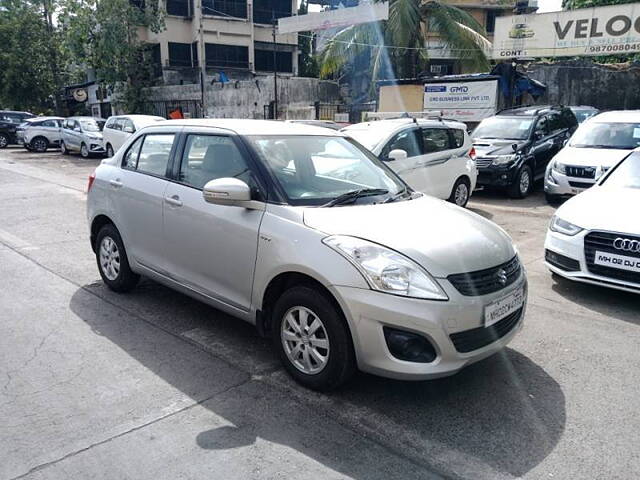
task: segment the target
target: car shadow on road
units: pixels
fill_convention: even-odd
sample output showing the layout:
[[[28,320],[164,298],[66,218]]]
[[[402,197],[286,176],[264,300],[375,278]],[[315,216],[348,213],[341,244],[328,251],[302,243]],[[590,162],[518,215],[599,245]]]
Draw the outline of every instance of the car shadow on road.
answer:
[[[294,384],[279,370],[264,373],[282,378],[277,394],[282,399],[279,404],[255,398],[256,409],[251,411],[244,410],[245,401],[211,400],[202,405],[232,423],[200,432],[193,440],[203,449],[220,450],[252,445],[258,438],[288,446],[335,470],[356,478],[381,478],[379,469],[391,458],[376,459],[370,466],[368,475],[362,475],[362,452],[356,451],[328,455],[326,441],[315,442],[309,435],[310,424],[296,416],[297,404],[292,398],[304,401],[308,397],[311,408],[321,407],[316,413],[332,419],[339,417],[341,423],[405,455],[419,465],[430,466],[445,474],[463,478],[495,478],[490,472],[520,476],[537,466],[552,452],[562,435],[566,420],[564,395],[560,386],[547,372],[526,356],[511,348],[465,369],[455,376],[427,382],[400,382],[360,373],[341,390],[325,395],[308,392]],[[145,282],[145,288],[135,292],[135,302],[144,305],[156,304],[146,312],[172,312],[161,320],[161,331],[148,323],[160,323],[150,314],[129,314],[127,296],[115,296],[125,301],[113,303],[114,294],[93,285],[77,290],[71,301],[71,309],[98,334],[107,338],[171,385],[188,395],[195,390],[193,383],[199,371],[189,371],[188,363],[167,366],[166,353],[153,348],[154,337],[183,330],[182,322],[196,322],[203,338],[229,338],[230,317],[197,301],[150,282]],[[234,335],[224,360],[234,365],[233,351],[260,357],[272,357],[268,342],[256,342],[255,335],[238,319],[239,335]],[[278,424],[286,414],[281,407],[293,401],[293,421]],[[258,395],[240,389],[236,395]],[[84,289],[89,289],[109,303],[94,297]],[[195,321],[204,315],[206,322]]]

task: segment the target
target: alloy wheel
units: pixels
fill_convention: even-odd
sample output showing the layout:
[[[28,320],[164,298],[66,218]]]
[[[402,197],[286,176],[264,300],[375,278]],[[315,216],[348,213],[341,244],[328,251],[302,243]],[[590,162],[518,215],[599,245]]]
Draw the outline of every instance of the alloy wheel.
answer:
[[[41,153],[46,151],[47,147],[47,142],[43,139],[41,138],[37,138],[32,144],[33,149],[37,152]]]
[[[0,135],[0,148],[5,148],[8,144],[8,138],[4,135]]]
[[[286,312],[281,322],[281,340],[286,355],[289,360],[297,369],[306,374],[312,375],[317,374],[325,368],[329,359],[330,348],[328,335],[325,326],[319,317],[311,310],[302,306],[296,306]]]
[[[455,204],[459,206],[465,206],[468,200],[469,193],[469,189],[465,183],[460,183],[456,188],[454,196]]]
[[[529,173],[526,169],[521,172],[519,185],[521,194],[524,195],[529,192],[530,184],[530,178]]]
[[[81,155],[83,158],[87,158],[89,156],[89,152],[87,146],[84,144],[82,144],[81,149]]]
[[[106,278],[114,282],[118,277],[120,273],[120,253],[116,243],[111,237],[105,236],[101,241],[99,254],[100,258],[100,266]]]

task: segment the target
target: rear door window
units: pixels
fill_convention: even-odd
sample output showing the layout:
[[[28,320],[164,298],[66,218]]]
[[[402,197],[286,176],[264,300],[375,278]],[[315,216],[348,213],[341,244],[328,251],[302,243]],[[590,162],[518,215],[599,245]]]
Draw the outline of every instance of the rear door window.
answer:
[[[41,126],[46,127],[57,128],[57,121],[55,120],[46,120],[41,123]]]
[[[451,149],[448,130],[445,128],[423,128],[422,132],[424,151],[425,154],[434,153]]]
[[[166,175],[167,168],[175,136],[175,134],[149,134],[145,135],[139,155],[136,170],[140,172],[163,177]]]
[[[449,130],[449,131],[451,135],[452,143],[452,147],[455,148],[461,148],[464,146],[465,138],[465,133],[462,129],[454,128]]]

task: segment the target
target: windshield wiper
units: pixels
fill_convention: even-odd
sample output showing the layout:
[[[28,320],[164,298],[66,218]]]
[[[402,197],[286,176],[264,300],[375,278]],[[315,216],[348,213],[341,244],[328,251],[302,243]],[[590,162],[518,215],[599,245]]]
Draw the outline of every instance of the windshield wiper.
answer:
[[[343,204],[349,201],[354,201],[358,198],[362,197],[388,194],[388,190],[384,189],[376,188],[364,188],[344,193],[340,195],[327,203],[320,206],[325,207],[332,207],[336,205]]]
[[[395,195],[386,199],[382,202],[381,201],[382,204],[391,203],[396,201],[400,199],[409,193],[408,189],[405,188],[399,192]]]

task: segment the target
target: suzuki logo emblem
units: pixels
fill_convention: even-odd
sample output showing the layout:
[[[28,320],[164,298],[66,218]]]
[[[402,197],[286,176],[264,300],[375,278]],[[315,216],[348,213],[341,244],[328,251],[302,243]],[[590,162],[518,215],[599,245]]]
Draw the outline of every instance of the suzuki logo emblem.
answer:
[[[506,271],[503,269],[502,269],[497,272],[497,279],[500,284],[504,286],[507,282],[508,278]]]

